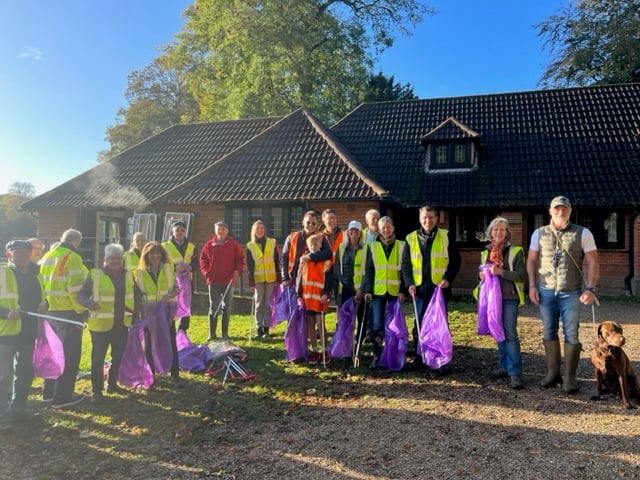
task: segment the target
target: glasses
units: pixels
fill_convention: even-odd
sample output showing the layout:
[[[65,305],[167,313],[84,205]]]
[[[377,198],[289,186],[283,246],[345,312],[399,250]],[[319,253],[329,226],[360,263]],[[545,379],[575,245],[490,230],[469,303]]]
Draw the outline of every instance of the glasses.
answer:
[[[558,268],[559,265],[562,259],[563,252],[560,248],[556,248],[552,257],[552,264],[554,268]]]

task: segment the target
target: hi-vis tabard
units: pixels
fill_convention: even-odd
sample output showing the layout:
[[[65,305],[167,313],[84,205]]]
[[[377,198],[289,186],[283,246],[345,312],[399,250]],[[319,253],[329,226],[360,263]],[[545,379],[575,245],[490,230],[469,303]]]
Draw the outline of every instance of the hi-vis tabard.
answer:
[[[136,284],[143,294],[143,303],[158,303],[167,295],[172,292],[175,282],[175,278],[173,272],[173,265],[169,263],[164,263],[161,268],[158,275],[157,284],[148,272],[148,271],[140,269],[136,269],[134,279]]]
[[[332,263],[330,259],[325,261],[315,262],[316,261],[305,262],[301,268],[302,282],[301,281],[302,295],[305,309],[317,312],[326,312],[328,309],[328,303],[322,303],[322,296],[325,286],[325,273],[331,269]]]
[[[46,297],[50,311],[57,311],[72,310],[79,314],[86,310],[84,306],[77,301],[76,296],[83,284],[89,272],[83,263],[82,257],[74,251],[63,246],[59,246],[43,255],[40,271]]]
[[[355,254],[353,270],[353,284],[356,291],[360,289],[365,272],[367,248],[363,244],[359,244]],[[346,242],[339,245],[337,258],[338,262],[342,262],[344,257],[344,253],[347,247]],[[341,294],[343,287],[342,282],[338,282],[338,293]],[[343,271],[341,263],[337,267],[341,272]]]
[[[17,281],[13,272],[9,266],[5,265],[0,270],[0,306],[12,310],[19,310]],[[11,336],[19,334],[21,330],[21,320],[11,320],[2,318],[0,321],[0,336]]]
[[[394,296],[398,296],[400,291],[401,277],[401,264],[402,254],[406,244],[404,241],[396,240],[393,245],[388,260],[381,242],[377,241],[370,244],[375,271],[373,294],[377,296],[381,296],[387,294]]]
[[[436,286],[443,278],[449,263],[448,250],[449,244],[448,231],[444,229],[438,228],[432,244],[430,256],[431,276],[431,282]],[[410,249],[413,277],[416,286],[420,286],[423,280],[422,275],[422,270],[423,260],[418,237],[418,232],[414,231],[407,235],[406,239]]]
[[[182,260],[185,263],[190,264],[195,250],[195,245],[189,241],[186,245],[184,258],[171,240],[167,240],[161,244],[169,256],[169,260],[174,266],[179,264]]]
[[[91,273],[93,284],[92,299],[100,305],[98,311],[91,311],[88,321],[88,328],[92,331],[109,331],[113,328],[114,320],[114,312],[115,288],[109,276],[101,269],[93,269]],[[131,314],[134,308],[133,276],[131,271],[127,271],[124,278],[125,286],[125,313],[124,322],[125,326],[131,326]]]
[[[514,260],[518,253],[523,251],[523,248],[519,246],[509,246],[508,255],[508,260],[509,270],[514,271]],[[524,282],[514,282],[518,296],[519,300],[519,306],[525,306]],[[481,253],[481,264],[486,264],[489,252],[490,251],[484,249]],[[479,293],[479,284],[474,289],[472,293],[473,296],[477,301]]]
[[[254,263],[254,279],[255,283],[274,283],[276,280],[276,268],[274,258],[274,253],[276,245],[275,239],[271,238],[266,238],[264,252],[256,242],[249,242],[245,245],[253,257]]]

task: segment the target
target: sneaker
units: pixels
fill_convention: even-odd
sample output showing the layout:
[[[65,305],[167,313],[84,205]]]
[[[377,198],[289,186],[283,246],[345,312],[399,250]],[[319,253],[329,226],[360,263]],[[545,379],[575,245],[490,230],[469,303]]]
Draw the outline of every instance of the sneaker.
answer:
[[[510,385],[509,383],[510,388],[518,390],[524,388],[524,383],[520,375],[514,375],[510,377]]]
[[[93,404],[100,404],[103,402],[104,398],[102,394],[100,393],[96,394],[93,394],[90,399],[90,402]]]
[[[316,365],[318,363],[319,359],[320,356],[319,356],[318,352],[313,351],[309,356],[308,360],[308,364],[312,365]]]
[[[69,399],[64,401],[52,401],[52,408],[58,409],[75,405],[81,402],[85,399],[85,395],[73,393]]]
[[[493,370],[489,373],[489,376],[494,379],[497,379],[504,378],[508,377],[508,373],[506,369],[504,368],[500,367]]]
[[[326,364],[330,363],[331,359],[331,358],[328,351],[326,351],[322,357],[319,360],[325,364]]]
[[[404,370],[411,372],[415,372],[422,371],[426,370],[426,367],[421,357],[418,356],[411,362],[405,365]]]

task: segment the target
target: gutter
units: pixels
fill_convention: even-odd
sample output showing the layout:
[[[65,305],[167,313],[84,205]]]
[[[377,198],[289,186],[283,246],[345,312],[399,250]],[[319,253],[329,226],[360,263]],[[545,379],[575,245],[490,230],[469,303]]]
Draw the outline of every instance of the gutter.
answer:
[[[635,222],[638,217],[638,210],[636,209],[631,216],[629,222],[629,241],[628,264],[628,275],[625,277],[624,282],[625,295],[629,296],[632,295],[631,281],[634,277],[634,226]]]

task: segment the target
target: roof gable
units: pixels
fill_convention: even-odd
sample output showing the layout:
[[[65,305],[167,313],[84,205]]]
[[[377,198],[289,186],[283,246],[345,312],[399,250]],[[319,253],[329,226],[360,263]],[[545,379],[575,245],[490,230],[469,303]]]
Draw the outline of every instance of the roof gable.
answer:
[[[433,129],[420,138],[422,143],[427,143],[437,141],[468,140],[479,138],[479,134],[452,117],[449,117]]]
[[[326,127],[305,109],[299,109],[281,120],[251,140],[212,165],[205,171],[159,198],[160,202],[187,204],[202,204],[219,201],[276,201],[322,199],[368,199],[386,195],[384,190],[349,154]]]

